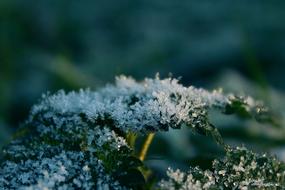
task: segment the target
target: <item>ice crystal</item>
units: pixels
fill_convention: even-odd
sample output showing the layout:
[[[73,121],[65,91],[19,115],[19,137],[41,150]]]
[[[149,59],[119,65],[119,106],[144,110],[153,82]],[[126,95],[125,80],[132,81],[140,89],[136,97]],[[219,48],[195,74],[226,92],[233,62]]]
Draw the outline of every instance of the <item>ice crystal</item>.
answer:
[[[170,78],[160,79],[157,77],[154,79],[146,79],[141,82],[137,82],[133,79],[124,76],[116,77],[116,85],[108,85],[104,88],[95,92],[88,90],[81,90],[78,92],[71,92],[67,94],[63,91],[59,91],[56,95],[45,95],[41,103],[33,107],[31,118],[40,113],[45,113],[44,117],[49,117],[54,119],[55,123],[60,123],[65,121],[55,115],[70,114],[75,117],[78,117],[78,113],[82,114],[90,122],[108,121],[121,131],[128,132],[145,133],[151,131],[166,130],[170,127],[175,128],[179,128],[183,123],[197,129],[206,129],[209,125],[207,117],[207,112],[209,108],[218,108],[224,113],[229,113],[237,111],[243,111],[248,114],[252,113],[252,115],[264,111],[262,107],[250,97],[243,98],[230,95],[223,95],[221,91],[217,90],[211,92],[191,86],[187,88],[181,85],[178,80]]]
[[[179,170],[173,171],[170,167],[167,172],[168,180],[161,180],[158,185],[161,190],[178,190],[176,189],[183,190],[191,190],[212,189],[217,187],[216,184],[215,179],[213,175],[210,171],[203,172],[197,167],[195,168],[191,168],[189,172],[187,173],[183,172],[178,169]]]
[[[4,150],[4,160],[1,165],[0,176],[0,189],[95,189],[117,189],[134,188],[143,184],[144,180],[138,168],[142,163],[136,158],[131,155],[132,150],[126,142],[125,138],[128,133],[144,134],[157,131],[164,131],[170,128],[179,128],[184,125],[188,126],[198,132],[212,135],[219,143],[223,142],[217,130],[208,120],[208,111],[215,108],[226,114],[236,112],[255,116],[266,111],[250,98],[243,98],[230,95],[225,95],[220,91],[211,92],[191,86],[186,88],[180,84],[178,80],[170,78],[162,79],[158,77],[138,82],[131,78],[121,76],[116,79],[115,85],[109,85],[97,91],[85,90],[66,93],[62,90],[53,95],[43,95],[42,100],[32,108],[29,118],[16,134],[16,138]],[[195,182],[195,178],[189,178],[197,187],[202,184]],[[241,169],[242,166],[237,165],[235,169]],[[183,179],[184,175],[180,175],[179,181]],[[130,181],[130,176],[137,180]]]
[[[239,147],[232,149],[228,149],[224,159],[216,160],[213,162],[212,171],[208,170],[204,171],[197,167],[196,168],[192,168],[186,173],[179,170],[174,171],[170,168],[167,173],[169,180],[162,180],[159,184],[160,189],[164,190],[179,190],[196,189],[215,190],[232,189],[249,190],[247,189],[266,190],[283,189],[285,186],[285,164],[277,160],[276,158],[268,156],[265,154],[257,154],[250,151],[243,147]]]

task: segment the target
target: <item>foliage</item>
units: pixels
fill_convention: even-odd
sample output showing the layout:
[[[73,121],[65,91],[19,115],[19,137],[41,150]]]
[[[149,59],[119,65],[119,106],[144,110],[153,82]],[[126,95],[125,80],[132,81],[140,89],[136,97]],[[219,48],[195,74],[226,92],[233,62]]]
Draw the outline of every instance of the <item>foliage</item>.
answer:
[[[208,112],[213,109],[225,114],[237,113],[240,117],[251,116],[262,119],[267,114],[267,109],[249,97],[240,97],[232,95],[224,95],[221,90],[211,92],[191,86],[187,87],[180,85],[178,80],[170,78],[162,79],[158,77],[138,82],[131,78],[121,76],[116,79],[116,85],[109,85],[97,91],[85,90],[67,93],[60,91],[54,95],[43,95],[42,100],[32,108],[30,116],[15,136],[14,140],[4,149],[4,159],[1,166],[0,177],[0,188],[9,189],[126,189],[136,189],[151,188],[146,173],[147,169],[143,162],[136,156],[133,147],[128,140],[131,134],[144,135],[161,131],[166,131],[170,128],[179,129],[184,125],[201,134],[212,136],[216,142],[224,147],[227,152],[225,160],[213,162],[213,171],[203,171],[197,168],[191,169],[189,175],[178,171],[174,173],[171,169],[168,173],[171,179],[167,181],[161,181],[158,186],[163,189],[168,188],[178,189],[201,188],[208,189],[213,187],[222,188],[240,188],[254,186],[258,182],[273,185],[277,187],[284,184],[284,165],[273,158],[264,157],[263,162],[258,169],[251,172],[253,165],[248,165],[256,162],[259,167],[259,161],[261,157],[244,149],[232,149],[225,145],[220,134],[215,126],[209,122]],[[237,171],[245,175],[237,175]]]
[[[268,156],[265,154],[260,155],[248,150],[244,147],[239,147],[232,149],[228,149],[225,158],[213,161],[212,169],[204,171],[198,167],[192,168],[186,173],[182,172],[179,170],[174,171],[171,169],[167,170],[168,180],[163,180],[159,183],[160,189],[191,189],[195,190],[204,189],[208,190],[233,189],[266,189],[270,190],[277,189],[281,189],[285,187],[285,164],[277,160],[276,158]]]

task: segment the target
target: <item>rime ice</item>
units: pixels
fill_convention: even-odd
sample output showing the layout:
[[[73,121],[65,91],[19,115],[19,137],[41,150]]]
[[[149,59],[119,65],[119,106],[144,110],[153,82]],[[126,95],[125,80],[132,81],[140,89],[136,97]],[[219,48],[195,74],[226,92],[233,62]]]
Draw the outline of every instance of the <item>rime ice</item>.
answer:
[[[236,147],[238,148],[228,150],[224,159],[216,160],[213,163],[211,171],[209,170],[204,171],[197,167],[196,168],[192,168],[187,172],[182,172],[179,170],[174,171],[170,168],[167,172],[168,179],[159,181],[159,188],[163,190],[186,190],[190,189],[197,190],[210,190],[215,189],[219,190],[232,189],[247,190],[251,189],[262,190],[266,190],[283,189],[285,186],[285,164],[277,160],[276,158],[268,156],[264,154],[262,155],[251,152],[244,147]]]

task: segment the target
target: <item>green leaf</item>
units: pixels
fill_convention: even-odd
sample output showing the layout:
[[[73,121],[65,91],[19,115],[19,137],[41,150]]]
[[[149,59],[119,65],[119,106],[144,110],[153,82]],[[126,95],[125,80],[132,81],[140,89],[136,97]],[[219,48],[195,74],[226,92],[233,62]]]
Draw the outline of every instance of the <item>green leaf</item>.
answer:
[[[141,172],[137,169],[129,169],[122,175],[120,175],[118,179],[121,184],[128,187],[140,187],[144,186],[146,182],[145,181],[144,177]]]
[[[123,161],[122,165],[120,166],[124,169],[128,169],[135,168],[142,166],[143,166],[143,162],[137,158],[133,156],[128,156],[130,157],[126,157]]]
[[[244,99],[238,97],[234,97],[236,98],[231,99],[231,103],[227,104],[225,108],[224,114],[236,114],[241,117],[245,118],[249,118],[252,117],[251,113],[249,111],[248,106],[244,100]]]
[[[206,136],[211,136],[217,144],[222,146],[224,147],[225,145],[222,137],[219,131],[218,130],[213,124],[209,123],[207,124],[205,125],[207,126],[201,126],[199,125],[194,128],[195,131],[199,134]]]

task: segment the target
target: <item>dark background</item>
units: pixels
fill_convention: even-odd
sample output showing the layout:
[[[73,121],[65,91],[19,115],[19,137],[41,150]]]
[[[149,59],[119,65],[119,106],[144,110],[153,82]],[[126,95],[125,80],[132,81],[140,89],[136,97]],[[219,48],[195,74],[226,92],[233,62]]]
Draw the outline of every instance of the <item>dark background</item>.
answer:
[[[247,93],[263,100],[271,107],[282,115],[284,112],[283,93],[285,89],[285,0],[250,0],[221,0],[217,1],[203,0],[111,0],[101,1],[87,0],[83,1],[69,0],[0,0],[0,142],[1,146],[9,141],[11,134],[27,117],[31,106],[40,98],[41,94],[48,91],[55,92],[60,89],[73,90],[89,87],[95,89],[107,83],[113,81],[115,76],[121,74],[130,75],[137,79],[153,77],[158,71],[162,77],[168,76],[170,72],[175,77],[182,77],[181,82],[186,85],[193,85],[210,89],[217,87],[223,87],[226,92],[231,91],[242,93]],[[270,131],[274,136],[267,137],[269,127],[263,130],[262,126],[255,127],[257,123],[242,123],[236,118],[227,123],[218,116],[216,123],[226,138],[240,138],[243,142],[252,141],[263,148],[268,147],[272,150],[278,149],[277,154],[283,156],[282,152],[285,136],[282,128],[275,132]],[[205,149],[206,145],[196,140],[194,135],[190,142],[200,149]],[[245,126],[254,126],[244,132],[236,127],[240,125]],[[248,131],[254,131],[257,136],[256,142],[252,136],[246,136]],[[223,130],[224,125],[233,126],[234,131]],[[173,145],[174,153],[165,152],[174,155],[178,147]],[[189,139],[185,137],[187,147]],[[189,153],[188,158],[194,155]]]

